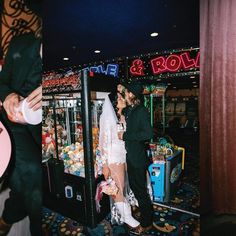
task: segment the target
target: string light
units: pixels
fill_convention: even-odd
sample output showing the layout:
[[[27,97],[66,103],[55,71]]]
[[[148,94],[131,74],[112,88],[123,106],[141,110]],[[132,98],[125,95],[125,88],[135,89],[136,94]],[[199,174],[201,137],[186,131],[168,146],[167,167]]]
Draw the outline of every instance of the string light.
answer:
[[[151,58],[151,56],[167,54],[171,54],[185,51],[188,52],[198,51],[198,56],[199,54],[199,48],[197,47],[192,47],[190,48],[185,48],[169,50],[165,50],[163,51],[144,54],[139,55],[141,56],[136,55],[131,57],[124,56],[124,57],[113,58],[112,60],[108,60],[100,61],[100,64],[102,63],[103,65],[106,63],[118,61],[119,61],[118,63],[123,66],[122,67],[120,66],[119,72],[122,73],[121,77],[125,78],[129,80],[129,77],[128,79],[126,74],[125,76],[126,70],[125,61],[131,60],[134,58],[148,57]],[[200,75],[199,68],[189,68],[188,67],[189,71],[185,72],[179,69],[177,72],[179,73],[164,74],[160,74],[157,78],[157,76],[152,76],[148,75],[144,76],[140,76],[138,79],[140,80],[145,79],[150,79],[154,80],[158,78],[164,79],[167,78],[177,77],[177,76],[181,77],[193,75]],[[73,66],[73,69],[79,69],[84,68],[88,65],[95,65],[99,64],[99,62],[89,63],[89,64],[85,64],[76,66]],[[56,71],[51,71],[44,73],[43,78],[44,80],[47,79],[46,73],[56,73]],[[150,65],[145,60],[145,67],[147,70]],[[66,68],[62,69],[64,70],[57,70],[59,71],[63,71],[64,74],[66,72]],[[166,59],[168,55],[165,55]],[[129,69],[129,64],[128,67]]]

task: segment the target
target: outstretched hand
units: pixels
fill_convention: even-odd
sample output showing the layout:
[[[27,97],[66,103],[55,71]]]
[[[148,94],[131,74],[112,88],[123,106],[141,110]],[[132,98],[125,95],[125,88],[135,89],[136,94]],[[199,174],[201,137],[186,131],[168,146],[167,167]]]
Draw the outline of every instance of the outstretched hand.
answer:
[[[24,98],[19,95],[15,93],[12,93],[8,95],[5,99],[3,103],[3,106],[7,114],[10,119],[15,116],[15,107],[18,107],[19,105],[20,100]]]

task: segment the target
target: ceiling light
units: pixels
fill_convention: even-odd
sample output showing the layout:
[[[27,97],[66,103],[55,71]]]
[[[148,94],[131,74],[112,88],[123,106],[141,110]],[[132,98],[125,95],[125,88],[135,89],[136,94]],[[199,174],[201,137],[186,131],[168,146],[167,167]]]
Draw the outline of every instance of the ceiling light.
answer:
[[[175,89],[176,89],[176,87],[172,87]]]
[[[168,83],[168,85],[171,85],[171,83]]]
[[[161,81],[161,79],[157,79],[157,81]]]
[[[100,50],[95,50],[94,53],[98,53],[97,54],[101,52]]]
[[[197,88],[199,86],[195,85],[193,87]]]
[[[195,84],[198,82],[194,81],[191,83]]]
[[[154,32],[149,35],[152,37],[157,37],[158,35],[158,33],[156,32]]]
[[[68,57],[64,57],[63,59],[64,61],[68,61],[70,59]]]
[[[195,76],[190,76],[190,78],[195,78]]]

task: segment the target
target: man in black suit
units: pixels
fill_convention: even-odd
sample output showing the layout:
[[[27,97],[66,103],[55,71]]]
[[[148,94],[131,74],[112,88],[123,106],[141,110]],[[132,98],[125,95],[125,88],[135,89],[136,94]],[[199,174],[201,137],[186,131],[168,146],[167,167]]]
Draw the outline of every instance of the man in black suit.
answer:
[[[35,37],[34,32],[13,37],[10,43],[3,68],[0,74],[0,100],[2,101],[5,112],[3,114],[12,135],[13,151],[13,158],[14,160],[11,173],[9,175],[9,186],[11,190],[10,196],[5,202],[5,207],[0,222],[0,235],[7,235],[12,225],[17,222],[28,216],[30,220],[30,231],[33,236],[42,235],[41,230],[41,211],[42,205],[41,200],[42,196],[41,185],[41,124],[37,125],[22,125],[11,122],[8,118],[14,116],[14,106],[18,106],[20,100],[27,97],[31,107],[36,110],[42,107],[42,89],[41,85],[42,75],[42,62],[40,54],[41,39]]]
[[[151,126],[149,114],[147,110],[141,103],[141,99],[143,88],[141,84],[137,82],[133,82],[125,85],[126,89],[125,95],[128,106],[125,113],[126,119],[126,131],[118,133],[119,138],[125,141],[125,144],[127,152],[126,158],[127,164],[128,177],[130,186],[139,204],[140,213],[141,213],[140,226],[132,230],[134,233],[139,235],[152,228],[153,212],[152,204],[149,196],[147,192],[147,181],[146,176],[147,170],[149,163],[146,153],[145,146],[145,142],[151,139],[153,135],[153,131]]]

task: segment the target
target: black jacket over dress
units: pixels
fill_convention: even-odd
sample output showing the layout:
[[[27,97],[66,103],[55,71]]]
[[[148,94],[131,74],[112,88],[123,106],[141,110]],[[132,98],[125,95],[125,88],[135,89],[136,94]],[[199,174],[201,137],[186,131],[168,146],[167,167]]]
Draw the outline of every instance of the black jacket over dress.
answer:
[[[12,136],[13,152],[13,169],[10,175],[10,186],[11,190],[9,199],[6,200],[2,217],[7,223],[12,224],[22,219],[28,215],[30,220],[31,234],[34,235],[41,235],[41,189],[41,124],[35,126],[31,125],[27,125],[15,124],[7,119],[6,113],[3,114]],[[8,95],[14,92],[24,97],[26,97],[41,84],[42,76],[42,61],[40,55],[40,39],[35,38],[33,33],[30,33],[13,37],[10,43],[9,47],[0,76],[0,100],[3,102]]]
[[[127,128],[123,136],[125,143],[127,154],[127,159],[126,157],[129,182],[130,186],[134,194],[138,201],[141,214],[141,222],[140,222],[143,227],[146,227],[152,224],[152,206],[150,198],[147,192],[147,181],[146,177],[149,161],[147,157],[145,146],[145,141],[149,141],[153,136],[153,130],[150,121],[150,117],[148,111],[143,105],[138,105],[133,107],[129,107],[125,112]]]

